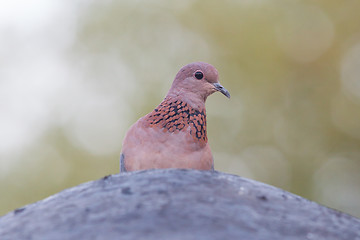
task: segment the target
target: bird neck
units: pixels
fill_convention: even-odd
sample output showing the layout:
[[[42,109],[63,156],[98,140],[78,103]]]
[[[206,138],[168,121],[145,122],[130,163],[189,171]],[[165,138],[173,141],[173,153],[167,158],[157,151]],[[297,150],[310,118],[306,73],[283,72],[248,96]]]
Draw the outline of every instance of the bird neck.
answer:
[[[199,92],[194,91],[190,91],[190,89],[185,89],[182,87],[177,87],[177,85],[173,85],[170,89],[165,99],[169,98],[172,99],[176,100],[180,100],[186,103],[192,108],[196,110],[202,111],[204,110],[205,112],[205,103],[207,98],[207,94],[202,94]]]
[[[146,121],[147,121],[149,127],[155,127],[162,128],[164,132],[168,131],[169,132],[177,133],[181,131],[188,130],[190,134],[193,138],[193,140],[197,142],[203,147],[207,142],[206,119],[206,112],[205,107],[200,110],[194,108],[186,102],[179,99],[168,96],[160,103],[160,105],[147,115]]]

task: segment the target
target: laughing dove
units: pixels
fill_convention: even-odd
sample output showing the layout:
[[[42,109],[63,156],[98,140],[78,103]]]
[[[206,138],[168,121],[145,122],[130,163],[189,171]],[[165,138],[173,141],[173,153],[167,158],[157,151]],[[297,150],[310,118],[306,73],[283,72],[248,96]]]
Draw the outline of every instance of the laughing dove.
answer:
[[[120,161],[120,171],[122,172],[148,169],[171,168],[186,168],[204,170],[214,170],[213,157],[208,143],[206,127],[206,117],[205,102],[208,96],[217,91],[223,93],[226,97],[230,98],[230,93],[218,82],[218,72],[212,65],[202,62],[195,62],[182,67],[176,76],[169,91],[163,101],[151,112],[138,120],[128,131],[124,139]]]

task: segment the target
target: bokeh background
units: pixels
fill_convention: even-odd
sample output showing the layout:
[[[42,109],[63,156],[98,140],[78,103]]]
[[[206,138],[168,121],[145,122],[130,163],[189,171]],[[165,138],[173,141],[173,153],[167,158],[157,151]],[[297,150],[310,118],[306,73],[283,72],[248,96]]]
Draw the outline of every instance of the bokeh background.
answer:
[[[217,170],[239,175],[271,184],[320,203],[360,217],[360,0],[271,0],[228,0],[222,1],[196,0],[192,1],[138,0],[111,1],[13,0],[0,1],[0,215],[26,204],[36,201],[69,187],[118,172],[122,139],[128,127],[140,117],[153,109],[162,100],[181,66],[194,61],[210,62],[219,69],[221,83],[232,93],[231,101],[216,93],[207,100],[208,132]]]

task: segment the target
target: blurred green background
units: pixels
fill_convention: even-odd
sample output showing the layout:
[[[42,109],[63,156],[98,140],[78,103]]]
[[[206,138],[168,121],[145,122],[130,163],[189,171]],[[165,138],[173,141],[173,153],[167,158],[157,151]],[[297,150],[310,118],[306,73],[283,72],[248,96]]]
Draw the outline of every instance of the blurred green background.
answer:
[[[110,1],[13,0],[0,2],[0,215],[26,204],[36,201],[69,187],[118,172],[122,138],[130,125],[158,105],[167,92],[176,73],[183,65],[195,61],[209,62],[218,68],[221,82],[233,95],[230,101],[220,94],[215,94],[207,100],[209,142],[215,157],[215,169],[271,184],[315,201],[360,217],[360,1],[356,0],[291,0],[163,1]]]

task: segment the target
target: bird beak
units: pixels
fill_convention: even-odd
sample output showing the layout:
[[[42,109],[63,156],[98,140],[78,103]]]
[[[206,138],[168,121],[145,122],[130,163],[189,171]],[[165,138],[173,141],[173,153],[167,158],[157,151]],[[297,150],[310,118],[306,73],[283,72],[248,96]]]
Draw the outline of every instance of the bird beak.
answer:
[[[226,89],[219,83],[213,83],[214,88],[215,86],[216,91],[218,91],[225,95],[226,97],[230,99],[230,94],[227,89]]]

